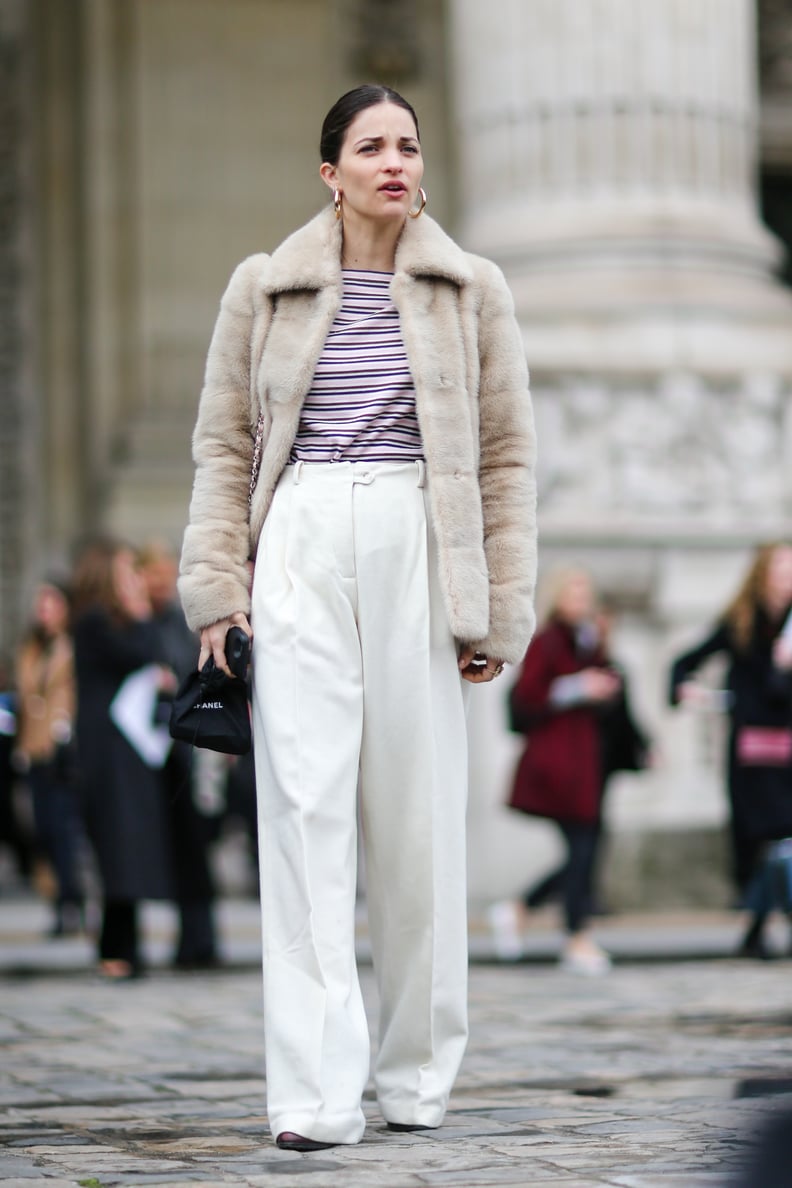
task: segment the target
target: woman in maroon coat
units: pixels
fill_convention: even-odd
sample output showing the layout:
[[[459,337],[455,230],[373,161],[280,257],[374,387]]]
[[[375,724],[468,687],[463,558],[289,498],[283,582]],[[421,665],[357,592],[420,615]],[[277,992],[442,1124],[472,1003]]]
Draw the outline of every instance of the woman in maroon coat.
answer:
[[[587,573],[571,569],[558,577],[547,623],[530,645],[510,701],[515,726],[527,735],[526,747],[518,766],[509,806],[526,813],[550,819],[558,824],[568,848],[562,888],[567,940],[561,962],[568,968],[581,973],[604,973],[610,962],[586,931],[600,828],[600,808],[605,772],[600,719],[604,706],[615,706],[623,691],[621,678],[611,667],[596,620],[594,591]],[[493,923],[502,930],[506,909],[511,907],[513,918],[520,910],[519,905],[496,905]],[[525,906],[531,902],[531,892],[522,899]]]

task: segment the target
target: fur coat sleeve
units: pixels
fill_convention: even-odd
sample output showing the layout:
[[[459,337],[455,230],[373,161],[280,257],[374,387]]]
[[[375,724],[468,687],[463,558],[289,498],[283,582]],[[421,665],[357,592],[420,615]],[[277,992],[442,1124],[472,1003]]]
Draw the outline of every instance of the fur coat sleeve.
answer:
[[[486,261],[480,261],[487,274],[479,322],[479,353],[481,372],[479,392],[480,418],[480,447],[479,474],[484,530],[484,547],[489,579],[489,633],[475,645],[484,654],[512,662],[520,661],[535,630],[534,594],[536,578],[536,442],[524,348],[515,315],[512,297],[500,269]]]
[[[225,616],[217,612],[223,606],[229,615],[238,611],[250,613],[250,584],[248,560],[250,553],[248,496],[253,454],[255,427],[251,425],[251,345],[253,324],[256,313],[254,279],[268,258],[261,255],[248,258],[235,270],[224,295],[208,353],[205,376],[193,438],[195,474],[189,521],[183,544],[179,590],[190,628],[197,631]]]

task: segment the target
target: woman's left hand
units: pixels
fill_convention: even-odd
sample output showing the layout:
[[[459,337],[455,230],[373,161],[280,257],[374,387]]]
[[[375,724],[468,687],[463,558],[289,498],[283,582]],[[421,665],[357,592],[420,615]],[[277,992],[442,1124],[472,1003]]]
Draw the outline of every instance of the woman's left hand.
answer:
[[[465,646],[459,653],[458,664],[460,672],[463,678],[473,683],[487,683],[496,678],[503,670],[504,665],[501,660],[488,656],[476,651],[473,647]]]

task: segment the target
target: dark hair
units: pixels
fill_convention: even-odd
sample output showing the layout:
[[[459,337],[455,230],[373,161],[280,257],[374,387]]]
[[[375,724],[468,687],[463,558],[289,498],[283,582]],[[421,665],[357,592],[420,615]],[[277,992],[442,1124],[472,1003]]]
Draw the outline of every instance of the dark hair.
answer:
[[[415,125],[417,139],[420,140],[417,116],[411,104],[397,92],[389,87],[379,84],[363,84],[343,94],[328,112],[323,122],[320,141],[320,154],[322,162],[337,165],[346,133],[354,118],[362,111],[369,107],[385,102],[400,106],[409,113]]]

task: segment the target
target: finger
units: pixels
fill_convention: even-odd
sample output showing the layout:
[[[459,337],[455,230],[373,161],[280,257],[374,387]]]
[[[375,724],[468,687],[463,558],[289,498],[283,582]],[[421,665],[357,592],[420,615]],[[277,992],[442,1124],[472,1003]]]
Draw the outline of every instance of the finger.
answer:
[[[249,639],[252,639],[253,633],[250,623],[246,615],[242,612],[236,612],[231,617],[230,621],[232,625],[239,626],[248,635]]]
[[[473,683],[486,683],[494,678],[492,674],[487,675],[486,670],[478,668],[470,668],[461,672],[462,678]]]
[[[213,657],[216,667],[220,669],[229,676],[233,676],[227,663],[225,652],[224,643],[218,647],[216,644],[213,650]]]
[[[219,631],[214,627],[208,630],[202,654],[206,651],[207,659],[210,655],[217,668],[227,672],[227,668],[225,654],[225,637],[226,631],[224,625]]]

